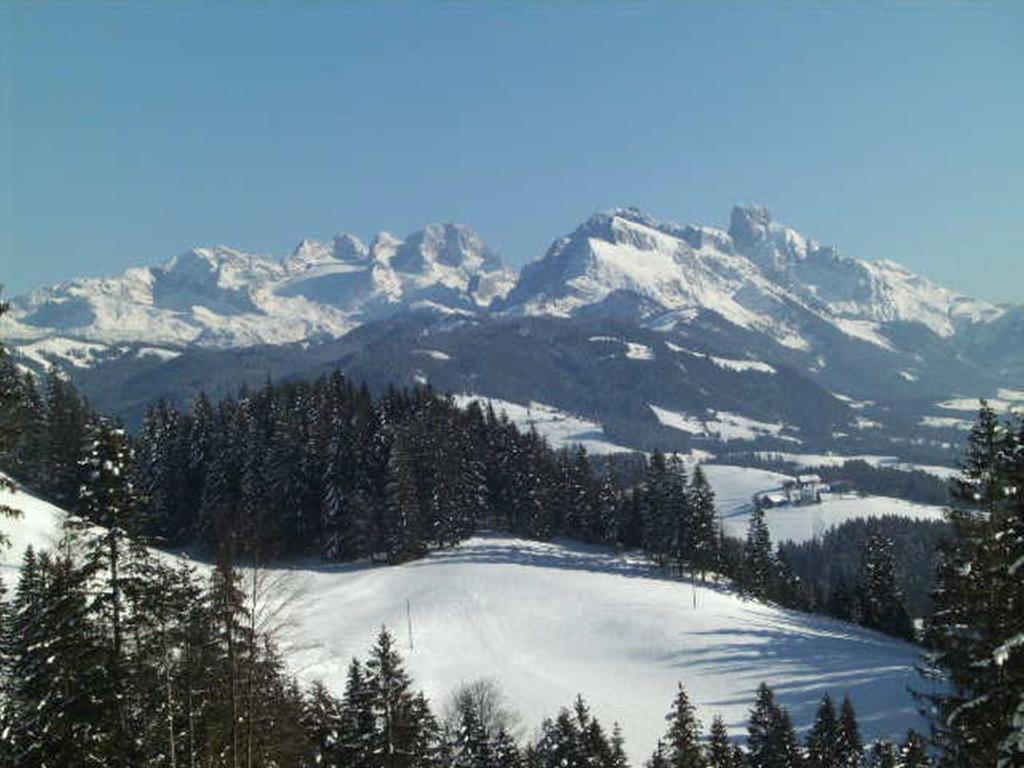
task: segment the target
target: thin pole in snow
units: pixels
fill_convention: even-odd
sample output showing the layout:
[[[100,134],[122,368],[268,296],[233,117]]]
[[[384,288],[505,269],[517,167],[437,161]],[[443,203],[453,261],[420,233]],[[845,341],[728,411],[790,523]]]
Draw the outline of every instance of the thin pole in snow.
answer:
[[[407,598],[407,616],[408,632],[409,646],[410,652],[414,650],[413,638],[413,634],[411,618],[411,611],[410,602]]]

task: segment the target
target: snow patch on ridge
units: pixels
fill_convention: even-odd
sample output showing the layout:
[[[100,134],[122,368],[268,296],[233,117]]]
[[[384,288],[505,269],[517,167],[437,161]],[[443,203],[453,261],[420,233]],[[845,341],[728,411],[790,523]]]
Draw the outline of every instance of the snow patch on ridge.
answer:
[[[651,410],[662,425],[697,436],[713,438],[723,441],[751,441],[764,437],[772,437],[800,442],[794,438],[781,435],[786,426],[780,423],[764,422],[738,414],[725,411],[714,411],[704,416],[700,416],[673,411],[649,404]]]
[[[555,449],[581,446],[590,454],[601,455],[615,453],[631,453],[635,450],[614,444],[605,439],[603,427],[600,423],[566,412],[545,404],[534,402],[524,405],[504,400],[471,394],[455,395],[455,404],[464,409],[472,402],[478,402],[485,408],[489,403],[497,414],[503,413],[523,432],[535,429]]]

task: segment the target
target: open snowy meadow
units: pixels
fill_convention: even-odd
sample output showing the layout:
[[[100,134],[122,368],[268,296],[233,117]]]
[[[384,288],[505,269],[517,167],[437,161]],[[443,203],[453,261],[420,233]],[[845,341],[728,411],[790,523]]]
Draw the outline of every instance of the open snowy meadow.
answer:
[[[725,587],[666,577],[639,557],[569,542],[540,543],[486,533],[458,546],[400,566],[295,564],[283,570],[302,596],[292,605],[284,645],[289,664],[302,680],[321,679],[340,694],[349,658],[364,655],[381,625],[393,630],[417,684],[439,704],[458,683],[488,676],[498,680],[523,718],[526,733],[581,693],[604,724],[621,723],[632,761],[640,765],[653,748],[678,682],[684,682],[706,726],[715,712],[724,716],[734,736],[742,736],[756,687],[762,680],[772,686],[800,729],[810,725],[817,703],[826,691],[839,698],[849,692],[857,706],[865,736],[901,736],[909,726],[922,728],[907,688],[919,684],[914,667],[919,648],[853,625],[744,600]],[[12,496],[4,492],[1,500],[25,512],[19,521],[0,520],[0,527],[13,538],[13,547],[0,556],[3,578],[10,584],[25,546],[50,547],[58,536],[62,511],[23,492]]]

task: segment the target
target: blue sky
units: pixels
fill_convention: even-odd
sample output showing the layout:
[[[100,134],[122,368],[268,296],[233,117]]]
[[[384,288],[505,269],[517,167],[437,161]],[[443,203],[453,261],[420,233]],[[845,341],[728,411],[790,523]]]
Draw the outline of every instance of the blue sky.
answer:
[[[1024,302],[1024,194],[1024,12],[1020,4],[505,3],[311,4],[4,4],[0,9],[0,276],[8,295],[74,275],[114,273],[130,265],[158,263],[193,245],[221,243],[284,256],[304,236],[327,237],[343,229],[367,238],[383,228],[403,235],[431,221],[458,220],[474,226],[515,265],[540,256],[550,243],[597,209],[635,204],[664,219],[725,225],[734,202],[763,202],[782,220],[857,257],[895,259],[953,288],[1000,301]]]

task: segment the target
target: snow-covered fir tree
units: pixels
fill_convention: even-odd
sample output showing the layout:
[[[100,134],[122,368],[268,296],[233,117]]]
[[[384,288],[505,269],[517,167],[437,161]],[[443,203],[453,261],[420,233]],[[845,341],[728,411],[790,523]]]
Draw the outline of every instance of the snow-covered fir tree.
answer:
[[[750,516],[746,541],[743,551],[743,558],[741,574],[742,585],[745,591],[755,598],[763,599],[767,598],[775,569],[775,560],[772,549],[769,531],[764,516],[764,510],[756,504]]]
[[[833,700],[827,692],[822,699],[816,714],[815,721],[806,739],[807,755],[807,768],[829,768],[840,764],[840,726]]]
[[[912,619],[906,609],[897,582],[895,560],[892,553],[892,542],[875,530],[865,544],[862,554],[862,569],[858,586],[859,618],[864,625],[897,637],[912,640],[914,636]]]
[[[984,403],[968,438],[961,476],[954,482],[954,502],[947,515],[954,534],[940,549],[934,612],[926,621],[925,640],[929,648],[924,667],[925,674],[942,681],[923,697],[932,716],[933,738],[941,750],[943,766],[1011,766],[1024,762],[1022,703],[1024,672],[1024,581],[1021,577],[1022,537],[1020,480],[1023,476],[1020,423],[1001,424],[994,410]]]
[[[705,768],[706,764],[704,752],[701,746],[701,724],[685,690],[680,682],[671,710],[666,716],[669,726],[663,741],[666,749],[666,756],[672,768]]]

